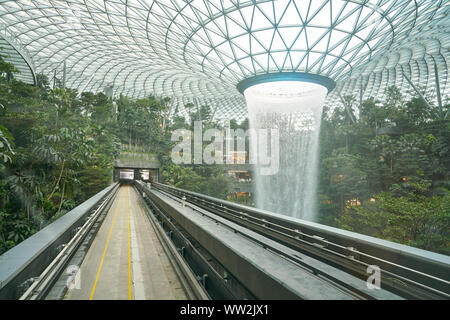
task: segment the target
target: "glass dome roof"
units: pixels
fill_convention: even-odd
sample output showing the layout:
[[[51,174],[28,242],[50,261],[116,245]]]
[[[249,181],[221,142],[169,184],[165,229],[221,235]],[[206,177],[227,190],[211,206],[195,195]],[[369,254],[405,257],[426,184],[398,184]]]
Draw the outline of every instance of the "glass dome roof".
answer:
[[[411,89],[403,74],[419,87],[431,87],[434,83],[434,64],[436,63],[443,93],[447,90],[450,32],[450,0],[256,0],[250,1],[226,0],[4,0],[0,2],[0,22],[16,39],[32,58],[36,72],[62,79],[64,61],[66,65],[66,86],[96,92],[112,86],[114,95],[122,94],[137,98],[151,94],[171,97],[173,102],[181,107],[186,103],[209,104],[218,118],[245,118],[246,109],[243,97],[236,88],[238,82],[248,77],[271,72],[305,72],[323,75],[336,81],[337,87],[328,97],[328,103],[337,103],[339,94],[359,93],[362,86],[364,97],[380,95],[386,86],[396,84],[404,91]]]

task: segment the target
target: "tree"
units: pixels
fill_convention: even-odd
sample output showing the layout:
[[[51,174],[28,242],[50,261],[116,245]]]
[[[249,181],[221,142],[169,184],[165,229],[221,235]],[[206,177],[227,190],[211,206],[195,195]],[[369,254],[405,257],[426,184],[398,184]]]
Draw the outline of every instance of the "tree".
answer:
[[[12,140],[12,137],[4,126],[0,125],[0,165],[2,165],[2,161],[4,163],[11,162],[11,155],[14,155],[14,151],[12,149],[10,140]]]
[[[38,75],[37,87],[13,79],[7,79],[1,71],[11,71],[10,66],[0,61],[0,99],[2,103],[0,110],[0,225],[0,254],[32,234],[66,212],[98,190],[79,187],[80,179],[87,184],[86,179],[98,182],[96,187],[101,189],[107,186],[110,181],[113,160],[118,151],[118,144],[113,129],[112,103],[102,94],[82,94],[82,98],[78,100],[76,90],[58,88],[53,90],[49,88],[47,77]]]
[[[388,192],[384,192],[373,196],[372,201],[367,201],[361,206],[348,206],[345,211],[337,220],[340,226],[345,229],[358,232],[392,241],[446,254],[450,254],[450,192],[445,196],[440,196],[428,197],[410,192],[402,196],[398,197]],[[427,189],[427,187],[419,184],[419,187]]]
[[[320,139],[320,174],[319,193],[321,222],[415,246],[441,252],[447,252],[448,238],[444,231],[447,226],[450,162],[450,124],[439,119],[434,109],[428,107],[420,97],[414,97],[407,101],[396,87],[389,87],[386,91],[386,97],[382,102],[371,98],[362,102],[355,123],[350,122],[349,113],[343,108],[325,109],[322,121]],[[353,108],[354,100],[346,101]],[[390,127],[396,130],[379,130]]]

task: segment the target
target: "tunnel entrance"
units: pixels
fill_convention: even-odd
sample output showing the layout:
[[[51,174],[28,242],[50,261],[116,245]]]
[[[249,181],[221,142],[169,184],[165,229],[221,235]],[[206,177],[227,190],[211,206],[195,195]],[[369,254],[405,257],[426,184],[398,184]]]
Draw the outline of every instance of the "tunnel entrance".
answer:
[[[158,182],[159,178],[159,172],[160,164],[156,156],[153,154],[143,150],[138,151],[134,150],[130,150],[128,146],[122,144],[120,154],[114,163],[114,182],[121,181],[121,182],[139,180],[146,182]]]
[[[114,167],[114,182],[124,182],[136,180],[140,180],[146,182],[158,182],[159,170],[158,168],[141,168],[119,167]]]

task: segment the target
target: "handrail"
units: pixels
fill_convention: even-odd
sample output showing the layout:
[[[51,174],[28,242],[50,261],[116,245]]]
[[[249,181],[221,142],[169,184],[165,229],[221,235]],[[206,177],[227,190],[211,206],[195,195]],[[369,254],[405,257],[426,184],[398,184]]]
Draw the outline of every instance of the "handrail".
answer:
[[[450,297],[450,257],[440,254],[348,231],[282,215],[263,210],[242,205],[162,184],[158,183],[152,183],[155,188],[174,194],[180,197],[185,196],[187,201],[211,209],[236,221],[244,221],[250,228],[283,240],[300,248],[306,247],[309,252],[317,254],[325,260],[332,256],[336,264],[341,263],[346,269],[356,265],[359,271],[364,271],[368,265],[379,265],[385,276],[385,280],[393,280],[392,286],[404,286],[404,290],[412,290],[412,286],[435,293],[439,296]],[[397,285],[395,281],[402,282]]]
[[[83,225],[88,217],[91,210],[112,192],[119,185],[115,183],[101,191],[41,230],[9,250],[0,256],[0,299],[16,299],[18,296],[18,287],[26,281],[41,274],[56,256],[58,255],[60,247],[68,242],[76,233],[79,227]]]

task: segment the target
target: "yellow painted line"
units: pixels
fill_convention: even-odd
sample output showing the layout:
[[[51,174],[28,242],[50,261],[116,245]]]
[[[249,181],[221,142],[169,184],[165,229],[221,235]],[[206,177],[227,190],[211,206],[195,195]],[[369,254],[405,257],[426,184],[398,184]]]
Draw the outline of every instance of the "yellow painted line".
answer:
[[[129,188],[127,185],[127,214],[128,234],[128,290],[129,300],[132,300],[132,296],[131,279],[131,257],[130,252],[131,254],[130,243],[130,220],[129,201]]]
[[[118,194],[118,200],[114,216],[108,235],[105,247],[103,253],[98,271],[96,277],[91,293],[89,300],[92,300],[94,295],[101,270],[104,260],[107,250],[112,231],[117,215],[118,210],[120,203],[120,194]]]

